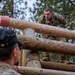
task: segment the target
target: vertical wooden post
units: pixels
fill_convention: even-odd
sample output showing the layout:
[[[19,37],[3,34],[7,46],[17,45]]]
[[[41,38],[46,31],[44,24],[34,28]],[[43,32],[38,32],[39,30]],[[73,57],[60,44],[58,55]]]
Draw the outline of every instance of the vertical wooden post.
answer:
[[[20,62],[22,62],[21,66],[25,66],[26,58],[26,51],[25,50],[27,49],[23,49],[22,52],[22,56],[21,54],[22,58],[22,61]]]
[[[19,56],[19,60],[18,65],[21,66],[22,66],[22,51],[21,49]]]
[[[39,58],[38,53],[39,52],[35,51],[36,52],[28,50],[25,49],[22,53],[23,57],[22,55],[22,66],[33,67],[41,68],[41,64]],[[23,32],[24,36],[35,38],[35,34],[34,30],[30,28],[26,28]]]

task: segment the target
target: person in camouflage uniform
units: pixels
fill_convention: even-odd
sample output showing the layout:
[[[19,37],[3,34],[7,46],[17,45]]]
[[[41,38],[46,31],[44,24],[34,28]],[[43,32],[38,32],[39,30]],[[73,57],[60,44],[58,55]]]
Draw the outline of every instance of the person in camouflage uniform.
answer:
[[[23,46],[23,44],[17,39],[16,34],[13,30],[9,29],[4,29],[0,28],[0,75],[22,75],[20,74],[16,71],[17,69],[18,68],[13,65],[18,62],[18,58],[19,54],[20,51],[19,46]]]
[[[43,16],[42,14],[38,21],[38,23],[49,25],[60,27],[67,28],[69,28],[69,22],[61,15],[55,12],[54,11],[53,13],[51,9],[47,7],[44,11],[44,12]],[[53,37],[55,36],[51,37],[48,35],[42,34],[43,39],[44,38],[48,38],[46,39],[50,38],[54,40],[57,40],[64,41],[65,43],[66,39],[65,38],[59,37]],[[68,60],[68,56],[64,55],[59,56],[61,57],[61,61],[59,62],[64,62],[68,63],[69,61]],[[47,61],[51,59],[49,59],[49,54],[45,52],[43,52],[43,57],[44,55],[43,60]]]

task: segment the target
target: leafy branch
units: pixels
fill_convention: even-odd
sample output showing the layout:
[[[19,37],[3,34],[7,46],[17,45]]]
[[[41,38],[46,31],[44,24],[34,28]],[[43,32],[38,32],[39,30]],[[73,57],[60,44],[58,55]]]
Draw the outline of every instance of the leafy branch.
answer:
[[[75,6],[75,4],[70,0],[68,0],[71,4]]]

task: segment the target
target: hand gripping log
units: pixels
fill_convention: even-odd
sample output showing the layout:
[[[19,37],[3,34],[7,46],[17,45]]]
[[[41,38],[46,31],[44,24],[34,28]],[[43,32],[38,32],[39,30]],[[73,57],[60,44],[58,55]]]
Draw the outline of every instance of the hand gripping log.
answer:
[[[21,29],[24,30],[26,28],[33,28],[35,31],[36,32],[44,34],[47,34],[53,36],[57,36],[62,37],[75,39],[75,31],[74,30],[70,30],[62,28],[54,27],[55,26],[50,26],[43,24],[35,23],[23,20],[19,20],[12,18],[11,18],[4,16],[0,16],[0,26],[8,27],[13,28]]]

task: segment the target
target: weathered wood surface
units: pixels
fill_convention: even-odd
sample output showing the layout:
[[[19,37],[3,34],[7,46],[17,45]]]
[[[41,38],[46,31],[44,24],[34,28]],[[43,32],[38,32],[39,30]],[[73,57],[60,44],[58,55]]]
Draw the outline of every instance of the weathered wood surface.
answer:
[[[48,52],[61,54],[65,54],[74,56],[75,54],[75,44],[63,42],[61,41],[56,41],[44,39],[38,38],[34,38],[36,39],[28,37],[22,35],[21,37],[21,35],[17,35],[18,38],[25,44],[24,47],[25,48],[30,50],[41,51]]]
[[[38,68],[25,67],[18,66],[18,72],[24,75],[75,75],[75,72],[62,71],[58,70],[51,70]]]
[[[60,70],[64,71],[68,71],[75,72],[75,65],[62,63],[51,62],[41,61],[42,68],[49,69]]]
[[[40,57],[39,59],[38,52],[37,51],[33,51],[27,50],[25,48],[25,50],[26,58],[25,56],[26,61],[24,62],[25,66],[30,67],[32,67],[41,68]],[[35,37],[35,33],[34,30],[30,28],[26,28],[23,32],[25,37],[26,36],[31,37],[35,39],[36,35]],[[22,59],[22,61],[23,61],[23,60]]]
[[[22,66],[22,51],[20,51],[19,58],[18,65],[21,66]]]
[[[22,50],[21,58],[22,56],[22,60],[19,62],[22,62],[21,66],[25,66],[26,58],[26,51],[25,50],[27,49],[22,49],[21,52]]]
[[[51,26],[43,24],[35,23],[23,20],[19,20],[7,17],[0,16],[0,26],[4,26],[14,28],[25,30],[23,29],[28,28],[32,28],[36,31],[35,32],[46,34],[53,36],[58,36],[62,37],[75,39],[75,30],[70,30],[62,28]]]

